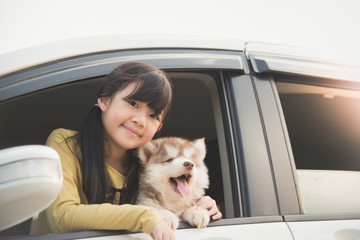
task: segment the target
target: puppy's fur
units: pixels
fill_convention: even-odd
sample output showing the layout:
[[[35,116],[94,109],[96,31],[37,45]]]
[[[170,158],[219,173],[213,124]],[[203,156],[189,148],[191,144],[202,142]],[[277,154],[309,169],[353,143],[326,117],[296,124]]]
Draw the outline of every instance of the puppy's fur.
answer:
[[[208,224],[210,220],[208,211],[205,209],[197,209],[191,205],[192,203],[202,197],[209,185],[208,170],[204,163],[204,159],[206,154],[206,146],[203,138],[192,141],[175,137],[161,138],[154,140],[138,149],[138,155],[141,167],[139,185],[139,192],[137,204],[149,206],[155,209],[164,216],[165,221],[169,224],[172,229],[177,229],[180,219],[189,223],[199,228],[204,227]]]

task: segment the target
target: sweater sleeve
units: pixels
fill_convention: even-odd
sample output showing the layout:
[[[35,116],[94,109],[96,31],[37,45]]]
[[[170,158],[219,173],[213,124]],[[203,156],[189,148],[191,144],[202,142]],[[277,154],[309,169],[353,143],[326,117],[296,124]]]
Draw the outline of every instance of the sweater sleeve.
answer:
[[[88,204],[85,195],[82,190],[81,183],[81,171],[79,162],[69,148],[64,136],[62,130],[56,130],[48,137],[47,145],[53,148],[59,153],[62,165],[63,175],[63,186],[56,200],[46,209],[45,213],[48,226],[51,232],[58,233],[75,231],[100,229],[117,230],[123,229],[133,231],[140,230],[151,235],[152,228],[164,218],[159,213],[148,207],[137,205],[123,204],[125,205],[115,205],[107,203],[101,204]]]

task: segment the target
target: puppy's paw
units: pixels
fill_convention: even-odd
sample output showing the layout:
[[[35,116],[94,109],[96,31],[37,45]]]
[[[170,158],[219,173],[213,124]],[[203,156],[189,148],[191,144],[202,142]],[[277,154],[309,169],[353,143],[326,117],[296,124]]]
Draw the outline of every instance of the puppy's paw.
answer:
[[[210,219],[208,211],[204,209],[197,209],[193,207],[191,207],[186,210],[183,213],[181,217],[184,221],[188,222],[190,225],[195,226],[198,228],[203,228],[207,226],[207,225],[210,221]]]
[[[176,230],[178,228],[179,224],[179,219],[176,215],[171,212],[167,210],[156,210],[164,217],[164,221],[168,223],[168,224],[172,230]]]

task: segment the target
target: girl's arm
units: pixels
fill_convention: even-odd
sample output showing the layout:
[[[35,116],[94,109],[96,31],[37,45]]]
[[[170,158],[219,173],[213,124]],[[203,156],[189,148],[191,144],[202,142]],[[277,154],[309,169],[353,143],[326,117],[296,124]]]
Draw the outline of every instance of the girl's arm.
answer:
[[[57,233],[86,230],[105,229],[110,229],[115,230],[124,229],[133,231],[140,230],[150,235],[155,225],[162,221],[163,217],[153,209],[144,206],[124,204],[125,205],[101,204],[88,204],[85,195],[82,190],[80,163],[71,151],[64,140],[70,135],[68,130],[60,129],[54,131],[48,138],[47,145],[53,148],[59,153],[61,161],[63,173],[63,186],[56,200],[46,209],[45,214],[41,214],[39,218],[40,225],[47,231]]]

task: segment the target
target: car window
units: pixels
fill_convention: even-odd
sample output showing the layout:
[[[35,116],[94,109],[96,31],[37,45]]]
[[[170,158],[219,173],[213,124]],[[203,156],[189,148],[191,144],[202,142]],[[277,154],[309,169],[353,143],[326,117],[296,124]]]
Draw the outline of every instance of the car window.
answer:
[[[360,115],[360,90],[325,84],[326,80],[321,84],[317,84],[314,80],[311,85],[302,81],[300,77],[295,82],[286,82],[286,78],[276,83],[288,131],[297,171],[298,177],[305,213],[343,213],[360,212],[360,204],[358,200],[360,195]]]
[[[173,104],[162,129],[155,137],[176,136],[192,139],[205,137],[207,152],[205,162],[209,170],[210,186],[206,193],[216,201],[225,218],[233,217],[232,194],[231,186],[223,184],[223,177],[229,178],[227,161],[225,141],[220,137],[224,135],[224,127],[221,121],[221,109],[216,82],[220,80],[220,72],[207,73],[195,72],[168,72],[168,76],[172,82],[174,91]],[[97,100],[97,92],[100,87],[104,76],[98,76],[67,83],[27,94],[23,96],[0,102],[0,111],[5,118],[1,118],[1,148],[6,148],[14,146],[32,144],[44,144],[51,131],[57,128],[63,128],[78,130],[82,122]],[[29,227],[29,220],[14,230],[5,230],[1,235],[12,234]]]

